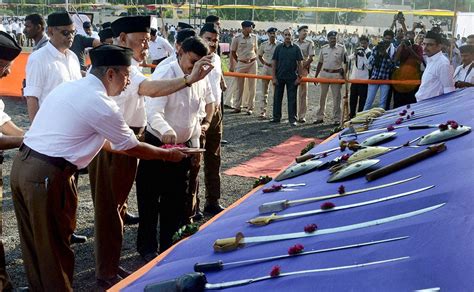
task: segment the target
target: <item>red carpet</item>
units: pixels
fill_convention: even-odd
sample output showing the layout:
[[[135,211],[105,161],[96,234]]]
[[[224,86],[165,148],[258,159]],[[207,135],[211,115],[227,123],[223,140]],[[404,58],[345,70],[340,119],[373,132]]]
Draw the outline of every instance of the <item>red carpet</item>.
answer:
[[[269,149],[263,153],[261,155],[241,164],[241,165],[231,168],[225,171],[224,174],[229,175],[236,175],[246,177],[252,177],[257,178],[266,175],[274,177],[290,164],[294,161],[295,157],[300,155],[301,150],[306,147],[307,144],[313,141],[317,144],[321,143],[322,140],[313,138],[305,138],[298,136],[293,136],[281,144]]]

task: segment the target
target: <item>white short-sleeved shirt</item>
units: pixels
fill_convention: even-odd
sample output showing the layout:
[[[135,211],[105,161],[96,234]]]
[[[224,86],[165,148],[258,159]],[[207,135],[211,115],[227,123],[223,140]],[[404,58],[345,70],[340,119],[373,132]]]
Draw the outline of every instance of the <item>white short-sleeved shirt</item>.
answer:
[[[167,65],[173,62],[177,61],[177,55],[174,51],[170,56],[159,63],[156,68],[151,77],[153,80],[157,80],[159,78],[156,78],[156,77],[158,73],[155,74],[156,70],[161,67],[165,65]]]
[[[465,65],[461,65],[457,67],[454,73],[454,82],[461,81],[463,82],[474,83],[474,62],[471,62],[471,64]]]
[[[420,88],[415,95],[418,102],[419,101],[438,96],[447,93],[451,92],[455,90],[453,78],[453,69],[448,59],[443,55],[442,50],[436,54],[426,59],[427,65],[422,76]]]
[[[222,76],[223,76],[221,64],[221,59],[218,55],[214,53],[213,56],[212,64],[214,67],[212,71],[206,76],[209,80],[213,97],[214,102],[216,106],[219,106],[221,102],[221,98],[222,90],[220,85]]]
[[[170,95],[157,98],[146,98],[146,110],[148,122],[147,130],[161,140],[163,134],[170,130],[174,131],[177,138],[175,143],[184,143],[191,139],[192,147],[199,147],[200,128],[199,119],[199,113],[202,103],[209,103],[207,99],[212,97],[211,89],[207,77],[201,80],[192,84],[191,87],[186,87]],[[184,77],[184,73],[177,62],[174,62],[157,68],[154,73],[154,79],[168,79]]]
[[[130,83],[124,91],[118,96],[112,97],[117,103],[127,124],[131,127],[144,127],[146,123],[145,105],[144,96],[139,95],[139,87],[142,82],[148,78],[139,70],[139,63],[132,58],[132,64],[130,68]]]
[[[39,105],[41,106],[46,96],[56,87],[64,82],[74,81],[82,78],[79,62],[77,57],[70,49],[66,50],[65,54],[60,53],[49,41],[44,47],[34,52],[29,56],[26,68],[26,86],[24,89],[24,95],[38,97]]]
[[[149,50],[150,58],[153,60],[158,60],[172,55],[174,51],[173,47],[170,44],[167,40],[159,36],[157,36],[155,40],[156,41],[149,41]]]
[[[113,150],[127,150],[139,145],[136,137],[131,129],[127,126],[118,106],[112,98],[108,97],[103,83],[94,75],[90,75],[80,80],[61,84],[51,92],[38,112],[29,130],[25,135],[24,143],[32,149],[43,154],[54,157],[61,157],[75,165],[80,169],[86,167],[102,147],[106,139],[111,142]]]
[[[0,98],[0,126],[2,126],[7,122],[11,120],[10,116],[4,112],[5,106],[4,102]]]

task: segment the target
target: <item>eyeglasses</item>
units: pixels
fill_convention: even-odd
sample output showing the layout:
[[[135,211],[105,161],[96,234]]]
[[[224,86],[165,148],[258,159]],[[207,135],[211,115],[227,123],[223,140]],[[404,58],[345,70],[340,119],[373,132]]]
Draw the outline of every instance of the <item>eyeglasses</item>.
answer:
[[[71,35],[71,36],[75,36],[77,32],[76,30],[60,30],[59,32],[65,37],[67,37]]]

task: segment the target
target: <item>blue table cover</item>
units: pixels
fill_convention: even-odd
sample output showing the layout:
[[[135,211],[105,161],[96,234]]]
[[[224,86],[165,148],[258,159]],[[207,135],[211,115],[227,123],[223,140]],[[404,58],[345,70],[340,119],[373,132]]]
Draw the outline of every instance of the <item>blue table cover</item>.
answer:
[[[230,291],[408,291],[437,287],[444,291],[474,291],[474,189],[474,142],[474,134],[471,133],[446,142],[447,150],[423,161],[372,182],[367,182],[363,176],[336,183],[327,183],[329,171],[316,171],[282,182],[287,183],[299,183],[304,182],[308,185],[292,192],[280,192],[265,194],[259,190],[205,228],[179,244],[160,262],[121,291],[142,291],[147,284],[158,282],[192,272],[195,263],[219,260],[230,262],[254,258],[286,254],[289,247],[298,243],[304,245],[305,251],[409,235],[408,239],[376,245],[229,268],[216,272],[205,273],[210,284],[268,275],[274,265],[279,265],[282,272],[342,266],[408,256],[407,260],[360,268],[276,278],[225,290]],[[246,221],[259,215],[257,207],[266,202],[287,199],[291,200],[336,193],[342,183],[347,191],[387,183],[411,177],[422,174],[419,179],[395,186],[329,200],[338,206],[380,198],[431,185],[436,185],[432,189],[406,197],[351,209],[275,222],[263,227],[250,226]],[[363,222],[417,210],[445,202],[443,207],[424,214],[372,227],[355,230],[300,239],[248,245],[238,250],[225,253],[215,253],[212,246],[215,239],[231,237],[242,231],[245,237],[301,232],[305,225],[314,223],[323,229]],[[434,124],[454,120],[461,125],[474,126],[474,88],[458,91],[411,105],[407,112],[415,111],[414,117],[429,113],[446,112],[441,114],[404,123]],[[409,130],[405,127],[396,130],[396,138],[380,146],[396,146],[437,129]],[[378,168],[423,150],[425,146],[421,148],[402,148],[379,157]],[[293,206],[279,213],[284,214],[320,208],[322,202]],[[318,146],[310,152],[317,152],[339,146],[337,137]],[[372,123],[371,129],[384,127],[398,119],[394,117]],[[368,133],[357,136],[359,142],[377,133]],[[323,159],[328,160],[342,154],[338,151]],[[407,107],[391,110],[396,113]]]

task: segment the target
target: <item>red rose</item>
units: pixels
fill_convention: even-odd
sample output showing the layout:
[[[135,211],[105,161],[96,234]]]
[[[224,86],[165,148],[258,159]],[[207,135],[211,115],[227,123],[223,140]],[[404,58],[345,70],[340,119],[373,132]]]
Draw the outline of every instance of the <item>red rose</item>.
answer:
[[[342,155],[341,160],[343,161],[347,161],[349,159],[350,155],[351,154],[345,153],[347,154]]]
[[[338,189],[338,193],[342,195],[343,194],[345,193],[345,187],[342,185],[340,185]]]
[[[295,255],[300,253],[303,252],[304,246],[300,244],[297,244],[293,246],[288,249],[288,254],[291,255]]]
[[[387,131],[391,131],[395,130],[394,126],[393,125],[389,125],[387,128]]]
[[[270,273],[270,276],[273,277],[278,277],[280,275],[281,271],[281,270],[280,266],[277,265],[273,267]]]
[[[452,129],[457,129],[459,126],[457,122],[453,121],[450,125]]]
[[[439,124],[438,127],[440,131],[444,131],[448,129],[448,125],[446,124]]]
[[[395,124],[399,125],[400,124],[403,122],[403,118],[398,118],[395,122]]]
[[[409,115],[407,115],[406,118],[409,119],[412,117]]]
[[[321,207],[322,210],[327,210],[331,209],[335,207],[335,204],[331,202],[326,202],[322,204]]]
[[[310,233],[315,232],[317,228],[318,228],[316,224],[313,223],[313,224],[306,225],[304,228],[304,232],[306,233]]]

